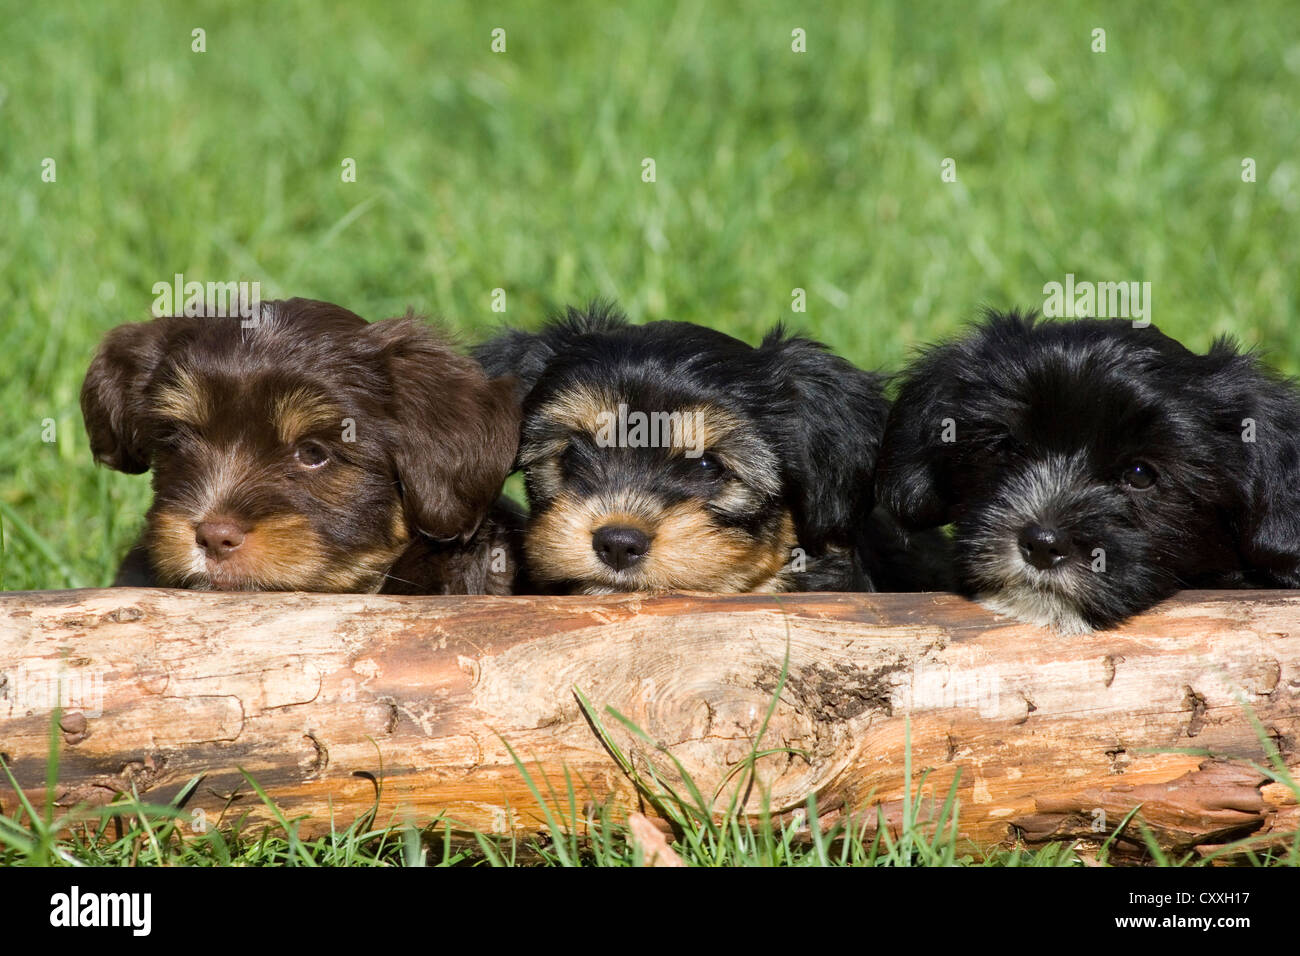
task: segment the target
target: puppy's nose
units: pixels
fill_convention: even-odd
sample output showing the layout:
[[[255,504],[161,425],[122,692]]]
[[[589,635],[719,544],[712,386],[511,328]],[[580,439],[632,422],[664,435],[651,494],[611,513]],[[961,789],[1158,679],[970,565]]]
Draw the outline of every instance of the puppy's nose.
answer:
[[[218,560],[226,558],[243,544],[246,532],[237,524],[228,520],[202,521],[196,528],[195,537],[196,543],[204,549],[209,557]]]
[[[616,570],[622,570],[634,566],[644,558],[650,547],[650,540],[645,534],[634,528],[623,526],[606,526],[597,530],[593,535],[593,549],[603,563]]]
[[[1071,539],[1067,533],[1056,528],[1029,525],[1022,530],[1018,538],[1019,549],[1026,562],[1041,570],[1048,570],[1057,566],[1067,558],[1071,547]]]

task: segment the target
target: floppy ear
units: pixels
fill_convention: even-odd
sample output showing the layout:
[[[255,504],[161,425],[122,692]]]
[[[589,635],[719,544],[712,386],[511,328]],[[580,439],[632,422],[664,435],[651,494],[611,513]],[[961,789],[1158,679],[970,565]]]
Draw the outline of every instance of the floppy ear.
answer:
[[[1285,587],[1300,587],[1300,393],[1295,384],[1268,371],[1251,356],[1241,355],[1227,369],[1238,383],[1243,376],[1250,383],[1241,402],[1236,406],[1244,411],[1226,424],[1234,441],[1240,441],[1245,458],[1242,493],[1240,550],[1248,566]]]
[[[902,385],[890,409],[884,432],[876,473],[875,490],[879,502],[908,530],[918,530],[945,525],[952,519],[948,453],[941,443],[945,418],[957,418],[956,398],[951,386],[951,371],[945,371],[949,351],[945,346],[929,351],[904,373]]]
[[[553,315],[540,333],[511,329],[476,347],[472,353],[490,376],[512,376],[517,380],[520,400],[532,389],[554,355],[563,350],[568,342],[592,333],[616,330],[627,325],[627,318],[612,302],[598,299],[591,301],[585,309],[568,307],[563,314]]]
[[[544,335],[511,329],[474,348],[472,353],[489,377],[511,376],[516,382],[517,398],[521,400],[534,386],[554,353],[552,345]]]
[[[863,371],[810,339],[788,336],[779,326],[765,338],[759,349],[774,370],[777,386],[794,396],[794,408],[783,423],[782,442],[793,465],[787,469],[787,486],[791,491],[790,502],[800,542],[818,552],[828,543],[848,543],[866,522],[874,504],[873,474],[887,409],[879,376]]]
[[[150,461],[150,440],[145,428],[145,387],[164,356],[163,341],[174,320],[168,317],[150,321],[120,325],[108,333],[93,358],[82,386],[80,401],[92,453],[96,461],[119,471],[135,474],[148,470]]]
[[[381,344],[392,387],[395,427],[391,438],[392,456],[401,485],[404,507],[413,528],[440,541],[471,538],[496,499],[513,465],[519,441],[519,407],[512,379],[489,380],[477,363],[458,352],[411,316],[373,323],[367,332]]]

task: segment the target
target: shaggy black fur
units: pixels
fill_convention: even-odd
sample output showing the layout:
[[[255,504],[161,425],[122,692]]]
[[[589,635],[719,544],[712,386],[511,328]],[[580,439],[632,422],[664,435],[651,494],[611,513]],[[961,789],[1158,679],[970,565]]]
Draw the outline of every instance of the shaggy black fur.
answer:
[[[1037,322],[1033,313],[990,314],[966,338],[928,349],[905,374],[885,432],[876,485],[880,501],[910,529],[954,524],[959,589],[999,610],[1067,632],[1110,626],[1185,587],[1294,587],[1300,584],[1300,403],[1296,388],[1224,339],[1199,356],[1153,327],[1137,328],[1125,320]]]

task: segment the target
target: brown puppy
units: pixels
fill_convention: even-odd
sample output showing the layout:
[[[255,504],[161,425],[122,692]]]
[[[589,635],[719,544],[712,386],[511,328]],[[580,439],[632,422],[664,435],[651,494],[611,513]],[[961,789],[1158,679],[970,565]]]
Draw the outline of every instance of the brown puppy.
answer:
[[[152,469],[154,495],[144,533],[119,570],[116,584],[204,589],[424,593],[511,593],[520,516],[497,497],[517,449],[518,411],[509,380],[490,381],[480,367],[410,315],[371,324],[343,307],[311,300],[263,302],[255,317],[176,317],[120,326],[109,333],[88,370],[80,401],[95,460],[129,474]]]

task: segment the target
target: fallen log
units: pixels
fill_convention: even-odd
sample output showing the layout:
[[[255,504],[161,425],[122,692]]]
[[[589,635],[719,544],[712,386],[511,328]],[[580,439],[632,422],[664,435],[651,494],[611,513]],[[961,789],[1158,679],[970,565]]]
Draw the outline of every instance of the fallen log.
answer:
[[[881,594],[701,595],[524,598],[215,593],[144,589],[12,593],[0,597],[0,755],[37,806],[43,799],[52,714],[61,703],[58,805],[102,804],[131,791],[150,802],[167,802],[192,776],[205,775],[186,805],[214,821],[247,811],[255,821],[271,819],[240,773],[246,770],[306,835],[345,824],[378,803],[378,822],[447,820],[488,833],[537,833],[545,818],[506,745],[515,750],[547,800],[548,784],[562,796],[552,811],[567,817],[566,768],[583,809],[611,800],[617,813],[652,812],[584,716],[575,688],[599,708],[612,707],[644,730],[651,744],[606,715],[603,727],[632,764],[677,780],[670,753],[721,809],[746,776],[733,770],[756,748],[782,750],[756,760],[756,785],[745,787],[743,808],[795,820],[813,792],[824,823],[850,814],[870,831],[878,818],[897,829],[909,791],[919,790],[923,818],[936,816],[955,779],[960,840],[975,854],[1015,841],[1102,840],[1133,810],[1163,848],[1178,853],[1209,848],[1252,834],[1286,834],[1297,823],[1296,794],[1260,773],[1272,749],[1294,770],[1300,757],[1300,592],[1187,592],[1113,631],[1066,638],[1007,620],[954,596]],[[1116,846],[1140,850],[1143,837],[1131,821]],[[904,751],[909,735],[914,781],[904,779]],[[14,813],[14,795],[0,790],[0,808]],[[779,687],[765,735],[756,739]]]

